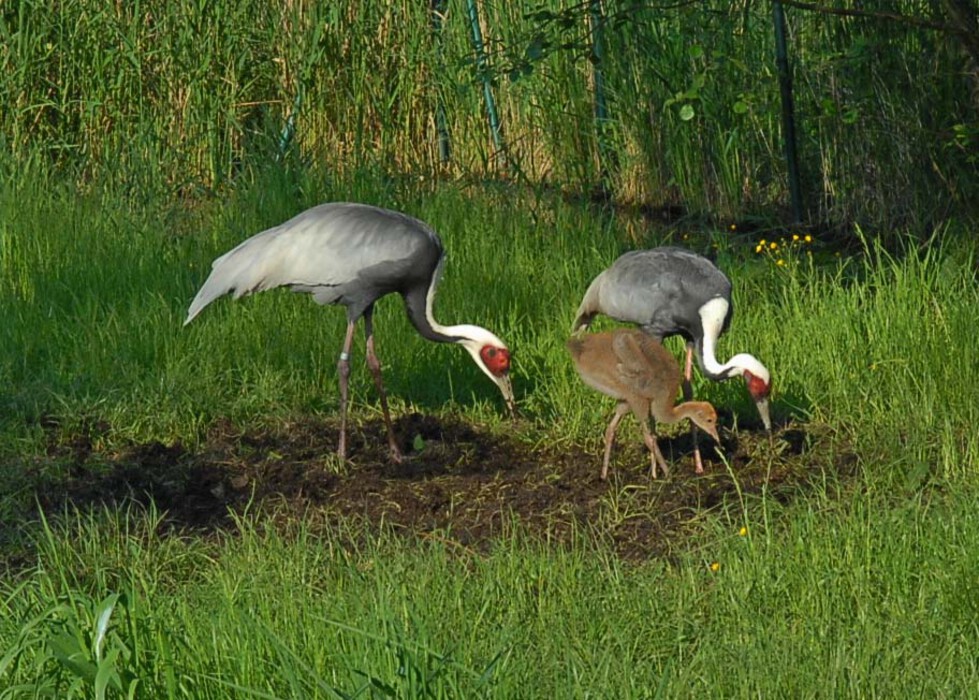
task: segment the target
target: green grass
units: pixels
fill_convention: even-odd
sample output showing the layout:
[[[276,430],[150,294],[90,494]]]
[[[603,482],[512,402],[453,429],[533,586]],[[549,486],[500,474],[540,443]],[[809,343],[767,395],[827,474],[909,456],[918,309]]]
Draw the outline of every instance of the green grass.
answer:
[[[757,235],[692,220],[664,228],[627,212],[602,211],[558,194],[593,191],[600,174],[586,8],[544,1],[535,15],[513,3],[479,3],[507,150],[505,160],[492,146],[465,13],[453,5],[435,42],[427,3],[203,3],[161,6],[32,0],[0,8],[0,488],[0,697],[250,698],[967,697],[977,685],[978,372],[974,358],[975,264],[976,112],[960,44],[933,30],[788,10],[805,204],[810,221],[865,221],[838,259],[839,236],[756,255]],[[337,414],[336,366],[345,314],[284,291],[216,303],[185,329],[183,318],[214,257],[244,238],[319,202],[336,199],[370,202],[416,214],[441,233],[450,255],[434,312],[442,322],[483,324],[514,350],[514,382],[524,419],[517,431],[504,421],[500,397],[463,351],[419,339],[395,297],[379,303],[377,341],[394,410],[452,415],[554,450],[577,443],[597,452],[611,403],[581,385],[562,347],[580,296],[591,278],[624,250],[670,241],[713,252],[735,281],[736,317],[719,353],[753,352],[774,371],[774,417],[810,434],[810,484],[790,494],[764,492],[691,513],[668,557],[636,563],[619,559],[598,521],[563,546],[539,542],[515,519],[489,551],[469,551],[448,532],[412,539],[352,522],[326,527],[317,514],[238,513],[227,532],[176,532],[155,509],[40,512],[44,486],[79,478],[62,452],[84,434],[98,454],[156,440],[194,450],[214,424],[229,421],[246,431]],[[603,65],[610,119],[605,136],[616,159],[606,182],[618,202],[682,207],[705,221],[763,222],[787,199],[769,5],[655,7],[608,1]],[[379,409],[358,333],[352,380],[354,423],[376,417]],[[743,386],[700,381],[695,393],[754,421]],[[610,488],[600,513],[608,520],[647,517],[630,493]],[[453,161],[438,162],[433,115],[443,103]],[[894,12],[933,18],[920,0],[901,0]],[[297,129],[284,151],[283,126],[292,115]],[[621,441],[639,439],[628,423]]]
[[[475,555],[435,540],[412,544],[387,535],[367,536],[358,549],[335,544],[346,539],[310,531],[308,521],[294,522],[286,534],[246,518],[218,542],[159,536],[156,514],[107,513],[73,516],[40,532],[36,567],[4,586],[0,632],[6,654],[0,661],[9,698],[49,693],[59,697],[84,696],[82,660],[115,672],[122,686],[136,686],[140,697],[390,697],[413,698],[506,697],[750,697],[791,694],[795,697],[916,695],[962,697],[979,681],[976,658],[975,541],[979,531],[973,494],[957,489],[939,498],[919,497],[896,504],[861,493],[836,501],[818,496],[795,506],[770,529],[751,523],[745,536],[718,523],[705,529],[702,546],[674,562],[626,566],[584,537],[568,550],[545,549],[514,534],[486,555]],[[106,623],[99,660],[95,653],[100,602],[108,592],[121,595]]]
[[[58,423],[54,439],[69,440],[82,421],[106,423],[101,446],[156,439],[194,444],[217,419],[248,426],[336,412],[335,364],[344,326],[343,312],[285,292],[217,303],[186,329],[183,315],[214,257],[245,237],[324,199],[355,199],[403,209],[433,224],[450,252],[435,314],[445,322],[474,322],[492,329],[514,348],[516,389],[527,422],[520,438],[560,444],[598,441],[610,406],[576,379],[562,346],[580,295],[591,277],[627,248],[659,242],[660,236],[629,239],[635,222],[540,193],[472,185],[363,178],[336,183],[313,171],[264,171],[223,198],[192,201],[140,198],[94,183],[85,193],[44,174],[0,183],[0,512],[4,563],[11,567],[0,588],[0,697],[88,697],[103,683],[110,698],[134,687],[137,697],[688,697],[965,695],[977,684],[975,598],[977,373],[971,352],[977,292],[969,227],[951,223],[930,248],[889,256],[869,239],[861,255],[815,266],[804,253],[788,254],[782,266],[754,252],[755,240],[735,233],[695,232],[694,245],[711,239],[736,284],[737,314],[721,352],[752,351],[774,370],[776,418],[820,425],[828,435],[812,458],[813,486],[786,504],[766,495],[701,515],[674,558],[627,565],[588,531],[567,547],[550,547],[526,537],[517,521],[489,553],[477,554],[441,538],[413,541],[349,523],[347,532],[325,531],[314,515],[282,525],[264,516],[241,516],[232,532],[207,537],[167,532],[154,512],[71,512],[40,522],[31,501],[29,472],[65,468],[45,458],[50,438],[38,424]],[[394,409],[457,414],[468,420],[500,426],[503,414],[497,393],[460,349],[423,342],[411,328],[396,297],[380,302],[375,325]],[[358,334],[353,377],[355,419],[375,414],[377,404]],[[744,416],[753,411],[739,383],[698,383],[697,393]],[[837,451],[856,454],[858,476],[844,479],[834,471]]]

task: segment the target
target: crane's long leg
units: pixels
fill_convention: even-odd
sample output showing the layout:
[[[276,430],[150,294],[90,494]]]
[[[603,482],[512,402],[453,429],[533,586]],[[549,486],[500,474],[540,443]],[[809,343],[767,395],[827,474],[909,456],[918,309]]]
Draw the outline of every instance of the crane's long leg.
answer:
[[[350,372],[349,361],[355,327],[355,320],[348,320],[348,325],[342,352],[337,365],[341,398],[341,421],[339,441],[337,453],[341,459],[346,459],[346,438],[348,395],[348,385]]]
[[[372,323],[372,308],[368,308],[364,316],[366,339],[366,357],[368,366],[373,374],[376,388],[380,397],[383,415],[387,431],[389,446],[393,460],[397,463],[402,463],[403,457],[395,437],[389,411],[385,390],[383,384],[380,363],[375,353]]]
[[[642,430],[644,442],[649,450],[651,467],[650,474],[654,480],[657,476],[657,463],[662,468],[664,477],[669,476],[669,471],[667,463],[658,445],[655,435],[651,432],[646,419],[640,419],[640,425]]]
[[[617,406],[613,417],[606,430],[605,437],[605,446],[602,470],[600,477],[603,481],[607,478],[607,474],[610,461],[611,451],[615,433],[619,423],[623,417],[629,410],[629,405],[625,402],[620,402]]]
[[[682,384],[682,391],[685,401],[693,400],[692,382],[693,343],[686,343],[686,355],[684,377]],[[704,470],[699,445],[699,430],[695,425],[691,424],[692,434],[692,439],[694,448],[695,470],[695,474],[703,474]]]

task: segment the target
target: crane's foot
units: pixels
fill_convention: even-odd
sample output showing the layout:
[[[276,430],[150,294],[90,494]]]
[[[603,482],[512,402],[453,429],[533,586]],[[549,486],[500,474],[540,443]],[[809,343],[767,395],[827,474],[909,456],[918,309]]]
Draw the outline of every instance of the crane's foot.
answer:
[[[392,461],[397,464],[401,464],[405,461],[405,457],[399,448],[395,446],[390,446],[390,454]],[[345,445],[341,443],[341,444],[338,448],[337,453],[338,459],[344,462],[348,461],[346,449]]]
[[[641,424],[644,441],[649,451],[650,457],[650,479],[657,479],[657,467],[661,468],[664,477],[669,477],[669,468],[656,439],[649,429],[644,420]]]
[[[661,470],[664,478],[669,478],[669,468],[667,463],[660,453],[659,455],[654,455],[651,461],[650,478],[655,480],[658,476],[658,469]],[[657,446],[657,452],[659,451]]]

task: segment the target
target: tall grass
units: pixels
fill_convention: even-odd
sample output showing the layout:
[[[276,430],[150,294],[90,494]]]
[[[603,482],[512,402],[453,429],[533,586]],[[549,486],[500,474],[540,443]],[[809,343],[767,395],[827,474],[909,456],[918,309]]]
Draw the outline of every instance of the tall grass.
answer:
[[[449,547],[437,540],[408,544],[385,535],[369,535],[353,548],[347,533],[321,533],[300,520],[287,535],[244,517],[232,536],[219,542],[158,536],[158,516],[108,512],[74,516],[38,531],[37,566],[14,583],[0,583],[0,673],[9,697],[44,695],[85,698],[95,685],[95,668],[119,688],[154,697],[388,697],[411,698],[500,697],[755,697],[759,695],[965,695],[979,680],[975,656],[975,542],[979,528],[970,494],[955,490],[934,502],[918,499],[895,508],[864,492],[832,504],[818,496],[800,502],[774,531],[752,523],[745,536],[720,524],[708,530],[700,550],[671,563],[628,567],[585,538],[567,551],[542,548],[513,533],[485,556]]]
[[[533,181],[589,191],[601,183],[602,166],[612,170],[607,183],[618,198],[653,205],[674,205],[722,219],[755,216],[787,200],[769,4],[702,4],[665,9],[631,2],[605,2],[603,75],[610,115],[607,140],[615,162],[599,163],[586,6],[545,1],[531,13],[512,3],[478,3],[507,153],[497,154],[490,135],[465,7],[449,4],[436,42],[429,5],[410,2],[366,3],[195,3],[163,8],[141,3],[107,5],[83,0],[54,3],[31,0],[6,6],[0,13],[0,86],[2,147],[23,157],[35,152],[88,180],[106,161],[135,192],[158,188],[183,195],[217,187],[251,161],[286,157],[322,161],[334,173],[377,167],[387,171],[485,176],[505,171]],[[884,222],[908,227],[923,210],[932,223],[971,208],[975,197],[977,109],[958,46],[932,31],[866,19],[841,18],[788,10],[806,204],[811,221],[859,220],[883,229]],[[435,123],[438,104],[444,104],[453,156],[448,167],[439,162]],[[917,16],[931,12],[921,0],[904,0],[891,10]],[[295,123],[294,150],[287,156],[287,122]]]

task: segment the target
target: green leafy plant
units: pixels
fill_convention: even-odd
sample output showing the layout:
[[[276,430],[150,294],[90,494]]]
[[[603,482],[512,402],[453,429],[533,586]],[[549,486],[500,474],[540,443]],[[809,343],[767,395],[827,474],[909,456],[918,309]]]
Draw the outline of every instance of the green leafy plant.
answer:
[[[46,694],[62,698],[93,697],[99,700],[118,695],[128,698],[135,698],[140,681],[135,672],[133,650],[125,638],[126,629],[120,630],[119,616],[127,615],[125,595],[112,593],[99,600],[74,592],[62,601],[37,615],[22,628],[17,643],[6,650],[0,661],[0,680],[19,663],[28,663],[41,673],[33,684],[12,684],[2,697],[15,697],[28,692]]]

